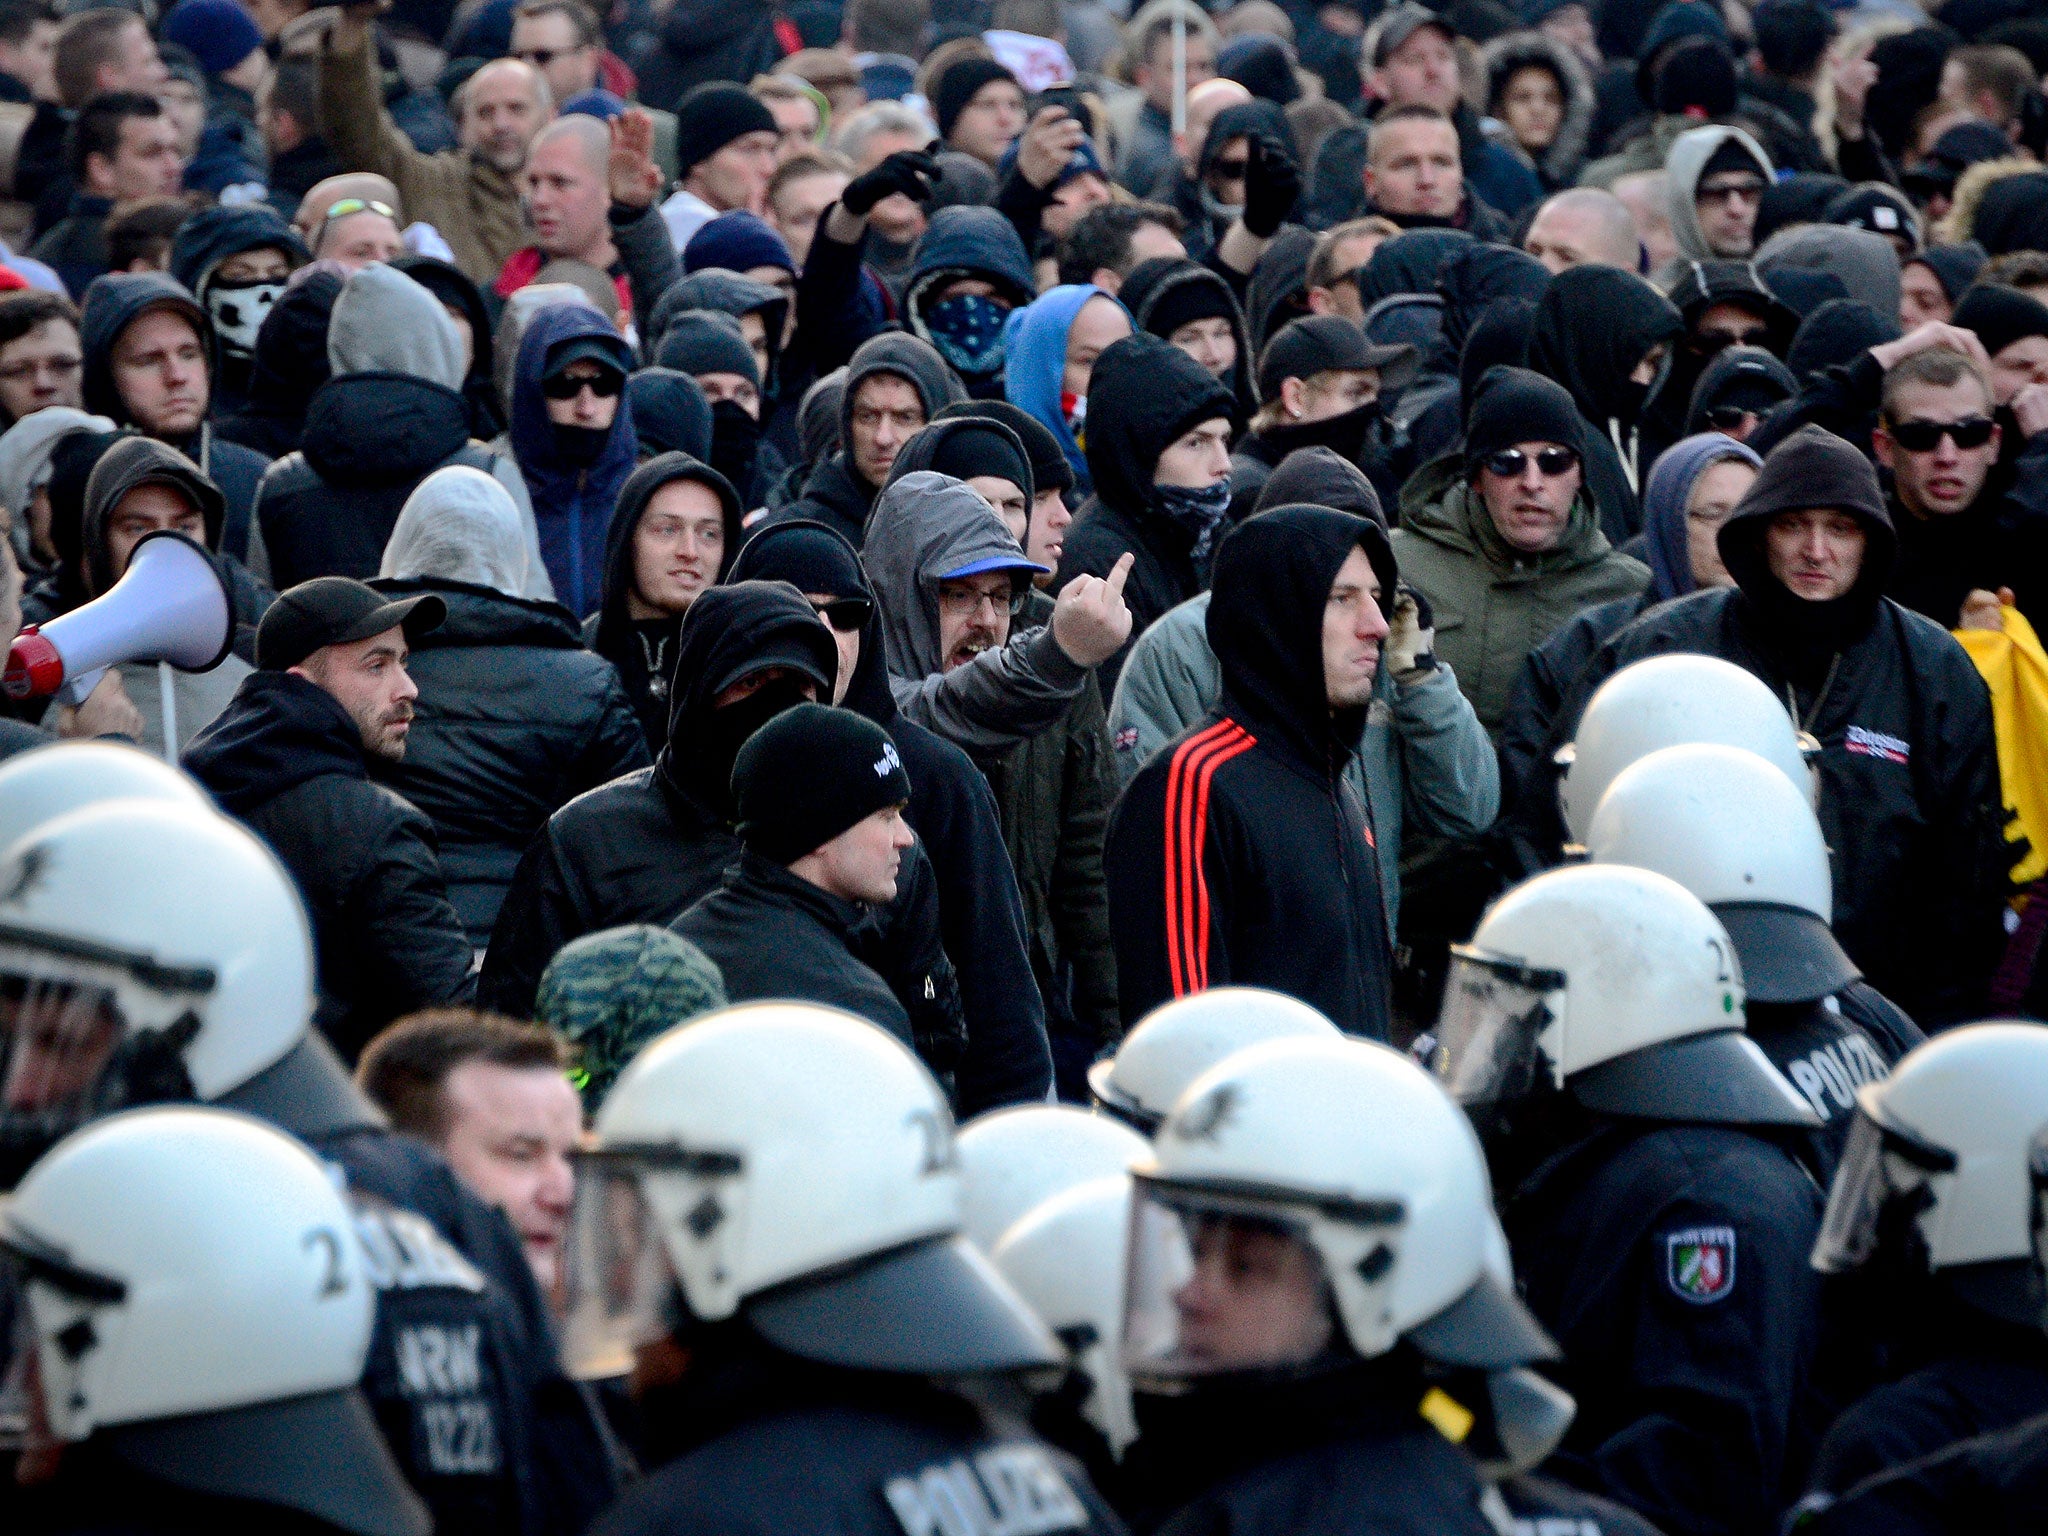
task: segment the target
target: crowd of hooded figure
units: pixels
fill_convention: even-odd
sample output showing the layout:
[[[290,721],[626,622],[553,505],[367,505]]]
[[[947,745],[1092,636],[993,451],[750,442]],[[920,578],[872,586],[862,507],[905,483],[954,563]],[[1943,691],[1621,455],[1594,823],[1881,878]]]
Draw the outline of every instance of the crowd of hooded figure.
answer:
[[[688,0],[597,15],[578,0],[0,5],[0,637],[145,629],[151,541],[200,551],[231,609],[215,663],[182,671],[141,642],[54,699],[10,664],[0,748],[0,1524],[26,1531],[654,1532],[1494,1532],[1497,1536],[2038,1531],[2048,1484],[2048,570],[2048,18],[2023,0],[1564,3],[1025,0]]]

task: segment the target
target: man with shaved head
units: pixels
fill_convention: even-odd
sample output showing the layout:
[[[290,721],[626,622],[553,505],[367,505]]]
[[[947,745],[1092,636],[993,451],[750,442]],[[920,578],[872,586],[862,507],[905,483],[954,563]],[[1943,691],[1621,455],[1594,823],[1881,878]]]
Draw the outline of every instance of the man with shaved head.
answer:
[[[1638,271],[1641,249],[1635,223],[1626,205],[1608,191],[1581,187],[1557,193],[1541,205],[1526,235],[1523,247],[1554,275],[1577,265],[1598,264]]]
[[[1648,270],[1653,273],[1662,272],[1679,254],[1669,215],[1669,174],[1660,170],[1634,173],[1617,179],[1610,189],[1628,210],[1647,256]]]
[[[527,215],[535,242],[511,255],[494,287],[504,297],[534,281],[535,274],[551,259],[570,259],[618,276],[619,258],[607,215],[609,204],[607,169],[611,138],[606,122],[580,114],[557,119],[535,135],[523,172]]]
[[[537,133],[554,117],[554,105],[544,77],[529,62],[499,59],[484,66],[461,87],[456,99],[460,149],[433,154],[421,153],[385,112],[371,26],[381,0],[361,0],[340,10],[328,28],[320,56],[321,132],[342,164],[385,176],[396,186],[409,216],[434,226],[448,242],[462,271],[479,283],[492,282],[528,238],[520,204],[529,149]]]

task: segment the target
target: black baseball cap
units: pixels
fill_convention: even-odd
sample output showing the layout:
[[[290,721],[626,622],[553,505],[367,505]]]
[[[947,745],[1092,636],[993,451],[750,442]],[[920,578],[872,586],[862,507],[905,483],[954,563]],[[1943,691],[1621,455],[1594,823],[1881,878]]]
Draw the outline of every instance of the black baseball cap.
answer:
[[[446,616],[445,602],[432,594],[392,601],[362,582],[330,575],[301,583],[278,596],[259,623],[256,640],[256,663],[259,670],[288,670],[321,648],[364,640],[394,628],[403,628],[409,640],[438,627]]]

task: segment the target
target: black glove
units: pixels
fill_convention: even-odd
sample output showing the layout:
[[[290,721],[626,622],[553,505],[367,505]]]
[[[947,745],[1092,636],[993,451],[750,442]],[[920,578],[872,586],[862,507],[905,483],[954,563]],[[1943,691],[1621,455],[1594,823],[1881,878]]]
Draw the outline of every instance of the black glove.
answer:
[[[1248,143],[1247,188],[1242,218],[1247,233],[1258,239],[1270,239],[1293,210],[1302,188],[1299,168],[1284,144],[1272,135],[1254,135]]]
[[[929,203],[935,194],[931,183],[941,175],[941,169],[934,157],[926,152],[905,150],[893,153],[873,169],[852,181],[842,192],[840,203],[846,212],[864,219],[880,201],[893,194],[901,193],[920,205]]]

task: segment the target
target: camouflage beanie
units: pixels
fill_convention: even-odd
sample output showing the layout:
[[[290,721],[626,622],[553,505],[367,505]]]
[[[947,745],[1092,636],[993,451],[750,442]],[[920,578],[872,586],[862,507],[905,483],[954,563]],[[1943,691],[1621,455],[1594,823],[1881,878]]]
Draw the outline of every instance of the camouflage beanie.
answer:
[[[697,946],[663,928],[640,924],[602,930],[576,939],[557,952],[540,978],[535,1005],[535,1019],[552,1027],[572,1042],[577,1058],[572,1077],[593,1112],[625,1066],[643,1045],[680,1022],[729,1005],[719,969]]]

